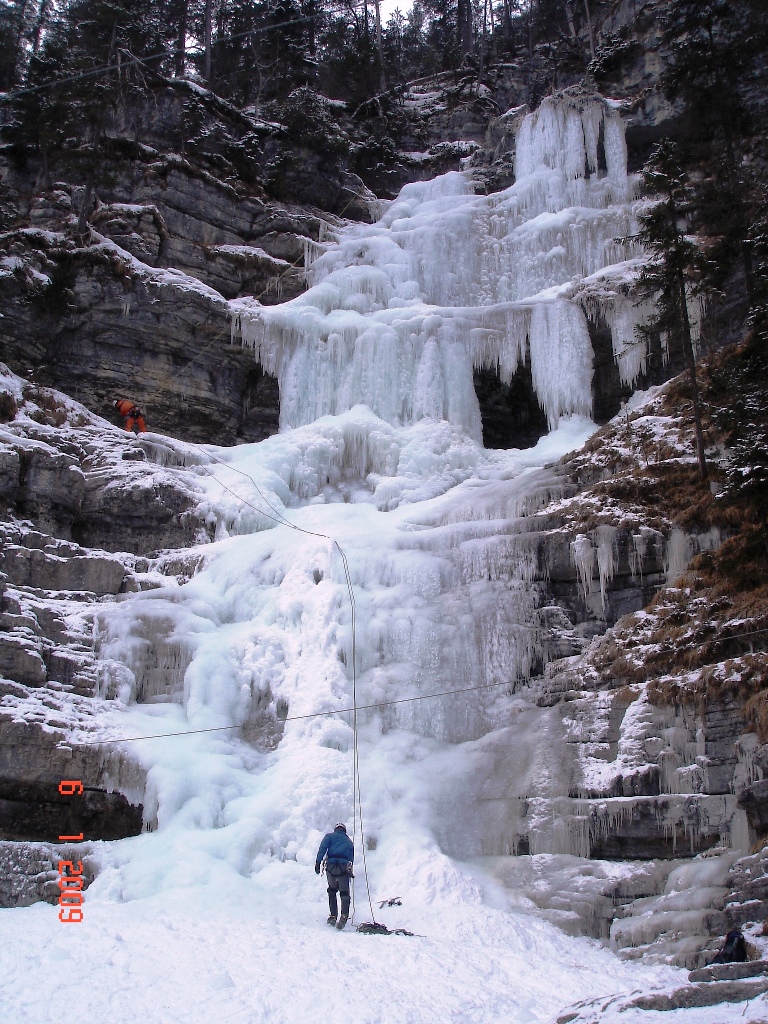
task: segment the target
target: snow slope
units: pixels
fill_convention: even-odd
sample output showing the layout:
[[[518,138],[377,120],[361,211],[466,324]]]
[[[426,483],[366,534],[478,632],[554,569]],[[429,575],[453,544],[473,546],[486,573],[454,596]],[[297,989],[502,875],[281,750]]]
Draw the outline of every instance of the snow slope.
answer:
[[[524,916],[479,906],[478,896],[457,902],[448,892],[432,907],[418,907],[419,894],[404,876],[412,909],[381,914],[392,925],[408,924],[422,929],[423,937],[371,936],[332,932],[322,922],[317,903],[320,882],[296,866],[276,865],[253,881],[221,877],[219,883],[123,904],[90,899],[82,925],[62,926],[49,905],[4,912],[0,919],[6,953],[0,970],[2,1019],[20,1024],[58,1021],[72,1013],[95,1024],[246,1022],[253,1024],[314,1024],[340,1018],[366,1024],[474,1022],[481,1024],[524,1024],[552,1019],[566,1001],[624,991],[671,976],[671,969],[641,970],[623,965],[592,941],[568,939],[551,926]],[[723,1021],[711,1013],[700,1022]]]

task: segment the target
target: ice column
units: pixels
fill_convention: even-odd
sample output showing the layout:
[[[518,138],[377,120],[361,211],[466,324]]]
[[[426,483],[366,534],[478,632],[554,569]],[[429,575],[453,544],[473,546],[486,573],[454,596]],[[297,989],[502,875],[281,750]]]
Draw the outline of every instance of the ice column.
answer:
[[[589,415],[591,411],[591,384],[593,365],[593,353],[585,317],[577,306],[567,300],[535,305],[531,317],[530,340],[531,368],[534,388],[552,429],[564,413],[577,412]]]
[[[452,172],[430,181],[406,185],[376,224],[353,224],[338,231],[336,245],[326,244],[307,272],[312,286],[305,294],[278,306],[263,307],[253,299],[233,301],[234,330],[280,384],[281,429],[289,429],[363,405],[394,427],[426,419],[448,420],[480,441],[480,414],[471,376],[475,368],[494,367],[509,382],[521,363],[530,357],[534,388],[551,427],[566,413],[590,414],[593,354],[584,310],[598,311],[608,321],[622,381],[632,384],[645,367],[645,346],[636,344],[637,312],[629,296],[633,247],[624,240],[636,230],[631,181],[627,178],[624,130],[619,113],[599,96],[575,90],[545,99],[536,111],[523,117],[516,138],[516,183],[492,196],[474,196],[470,173]]]

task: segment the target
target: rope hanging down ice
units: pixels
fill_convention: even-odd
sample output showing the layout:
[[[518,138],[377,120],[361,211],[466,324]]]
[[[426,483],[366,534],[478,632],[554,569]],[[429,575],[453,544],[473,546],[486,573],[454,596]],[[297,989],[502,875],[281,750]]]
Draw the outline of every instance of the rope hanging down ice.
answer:
[[[376,924],[374,915],[368,875],[363,818],[359,765],[359,757],[356,680],[356,611],[351,576],[346,555],[338,541],[328,535],[302,528],[293,523],[271,504],[251,475],[207,453],[210,459],[246,477],[252,484],[261,498],[274,515],[269,515],[220,481],[216,481],[241,501],[261,514],[279,524],[287,526],[295,531],[327,540],[339,551],[342,560],[351,610],[352,660],[353,770],[353,843],[355,837],[358,821],[360,828],[360,842],[362,853],[367,896],[373,923]],[[209,467],[203,466],[206,470],[216,479]]]

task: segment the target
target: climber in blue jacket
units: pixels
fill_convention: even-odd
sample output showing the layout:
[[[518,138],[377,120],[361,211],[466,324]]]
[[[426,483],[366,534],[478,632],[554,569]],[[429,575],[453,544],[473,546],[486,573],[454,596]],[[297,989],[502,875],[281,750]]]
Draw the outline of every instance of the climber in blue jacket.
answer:
[[[341,931],[345,926],[349,917],[350,897],[350,880],[353,876],[354,844],[348,836],[345,824],[337,823],[333,832],[325,835],[318,850],[314,872],[319,875],[321,871],[321,862],[325,859],[330,914],[326,922]],[[337,891],[341,898],[341,916],[337,919]]]

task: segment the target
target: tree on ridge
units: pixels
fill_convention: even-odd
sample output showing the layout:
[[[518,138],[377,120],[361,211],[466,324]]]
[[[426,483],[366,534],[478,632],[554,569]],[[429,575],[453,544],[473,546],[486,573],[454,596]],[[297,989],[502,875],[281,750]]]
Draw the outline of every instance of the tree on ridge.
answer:
[[[686,231],[694,195],[686,175],[679,165],[675,144],[665,140],[656,147],[643,171],[644,187],[654,198],[640,215],[641,229],[638,237],[651,256],[637,281],[640,297],[655,301],[656,314],[650,323],[639,329],[644,338],[659,332],[670,343],[677,345],[682,351],[688,368],[694,417],[697,456],[701,481],[708,478],[698,385],[696,375],[696,357],[689,303],[689,298],[696,295],[706,262],[701,249]]]

